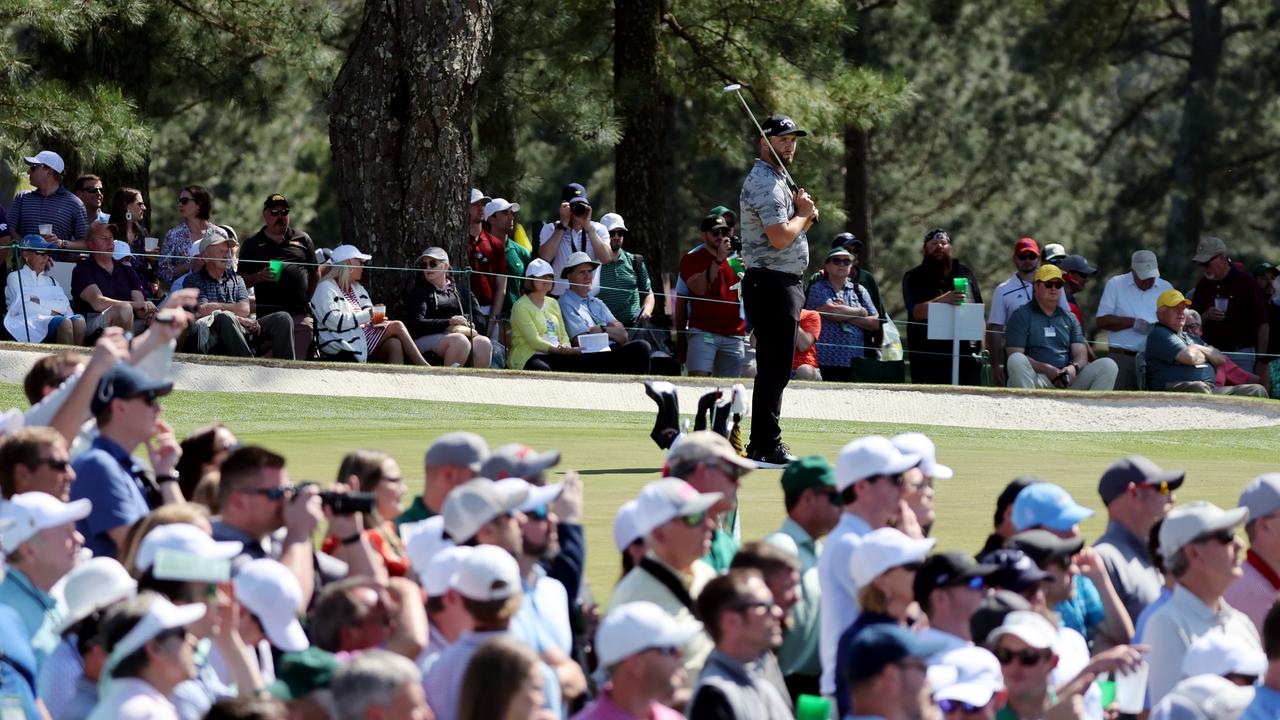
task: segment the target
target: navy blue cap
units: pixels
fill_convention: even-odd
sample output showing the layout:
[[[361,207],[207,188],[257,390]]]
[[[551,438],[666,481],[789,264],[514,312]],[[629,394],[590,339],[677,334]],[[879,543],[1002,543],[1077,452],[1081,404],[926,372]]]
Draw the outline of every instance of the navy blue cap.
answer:
[[[764,134],[769,137],[792,135],[799,137],[807,136],[808,133],[798,127],[794,120],[784,115],[770,115],[761,125]]]
[[[1021,550],[1016,548],[1000,548],[982,557],[980,562],[997,567],[996,571],[985,577],[989,586],[1013,591],[1020,594],[1032,589],[1041,582],[1050,578],[1050,574],[1039,567],[1034,560]]]
[[[22,250],[45,250],[56,246],[52,243],[47,241],[43,236],[36,234],[31,234],[23,237],[20,245]]]
[[[852,684],[877,675],[886,665],[897,662],[907,657],[927,657],[947,649],[947,644],[940,639],[928,638],[897,625],[885,623],[868,626],[859,633],[848,648],[847,679]]]
[[[562,202],[567,202],[571,204],[581,203],[590,204],[585,187],[579,183],[570,183],[562,188]]]
[[[169,394],[173,389],[173,383],[153,379],[124,362],[118,364],[105,374],[99,383],[91,404],[91,411],[96,413],[108,406],[115,399],[130,399],[146,395],[161,396]]]
[[[843,232],[838,234],[832,239],[831,246],[832,249],[839,247],[850,249],[854,247],[861,247],[864,243],[853,234],[848,232]]]

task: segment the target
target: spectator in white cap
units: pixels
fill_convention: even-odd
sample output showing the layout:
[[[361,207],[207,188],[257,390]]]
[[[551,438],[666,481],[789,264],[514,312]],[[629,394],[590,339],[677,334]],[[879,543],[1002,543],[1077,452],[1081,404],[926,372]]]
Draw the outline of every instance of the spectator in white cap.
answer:
[[[618,321],[629,328],[642,327],[653,317],[655,299],[649,273],[643,258],[630,252],[623,247],[630,233],[622,217],[616,213],[609,213],[600,218],[608,233],[610,245],[616,255],[616,259],[601,266],[600,271],[600,298]]]
[[[821,693],[830,696],[835,692],[836,649],[840,636],[857,618],[859,611],[857,603],[858,588],[850,570],[853,552],[861,538],[876,529],[887,527],[900,513],[900,505],[903,495],[904,473],[920,463],[919,455],[901,453],[890,440],[881,436],[869,436],[846,443],[837,456],[835,467],[835,488],[840,494],[839,501],[843,509],[839,521],[829,534],[819,564],[819,577],[822,595],[821,610],[821,630],[819,647],[822,664]]]
[[[75,523],[90,514],[91,504],[87,499],[65,503],[50,495],[40,492],[16,494],[0,506],[0,518],[10,521],[0,533],[0,545],[9,567],[0,586],[0,602],[16,610],[21,617],[36,657],[37,664],[41,666],[58,643],[58,629],[67,611],[60,593],[54,595],[54,587],[76,565],[84,539],[76,530]]]
[[[1132,620],[1136,620],[1147,606],[1158,598],[1164,583],[1163,575],[1154,565],[1147,546],[1152,527],[1172,508],[1176,499],[1174,492],[1186,479],[1183,471],[1165,471],[1147,458],[1135,455],[1117,460],[1101,476],[1098,486],[1099,495],[1107,510],[1108,520],[1106,531],[1093,544],[1093,549],[1107,571],[1111,583]]]
[[[651,720],[678,720],[684,716],[669,707],[677,690],[686,685],[685,671],[681,664],[682,649],[696,636],[702,634],[702,624],[696,621],[674,622],[661,607],[647,601],[638,601],[615,607],[604,619],[597,630],[595,646],[599,664],[608,678],[596,699],[574,716],[572,720],[614,720],[620,718],[647,718]]]
[[[555,273],[551,265],[541,258],[531,261],[526,268],[522,286],[523,294],[511,309],[511,353],[508,359],[508,367],[512,369],[550,370],[555,369],[577,369],[572,360],[581,355],[582,349],[571,344],[559,304],[549,293],[554,286]]]
[[[305,608],[301,606],[301,590],[295,578],[277,561],[265,558],[248,561],[238,568],[233,579],[234,596],[241,607],[239,633],[247,645],[258,649],[261,669],[266,671],[272,668],[263,666],[271,657],[271,648],[284,652],[301,652],[311,645],[297,617]],[[264,672],[264,679],[268,682],[274,680],[274,672]]]
[[[1159,698],[1170,692],[1181,677],[1182,661],[1191,642],[1215,628],[1237,637],[1252,647],[1261,648],[1256,628],[1246,615],[1233,608],[1222,598],[1223,594],[1242,574],[1240,567],[1241,544],[1233,529],[1248,519],[1248,508],[1223,510],[1207,502],[1197,501],[1176,507],[1166,515],[1159,532],[1160,550],[1164,557],[1166,570],[1176,578],[1177,584],[1169,601],[1152,614],[1144,630],[1144,641],[1150,645],[1148,686],[1151,699]]]
[[[523,602],[522,585],[518,563],[510,553],[496,546],[481,545],[474,548],[460,562],[450,581],[450,592],[460,597],[464,608],[472,620],[474,630],[465,632],[435,659],[422,681],[430,705],[437,718],[455,718],[463,678],[471,658],[486,641],[498,637],[514,637],[509,630],[511,622]],[[542,670],[548,705],[560,716],[560,683],[553,670],[542,662]]]
[[[410,660],[385,651],[373,650],[358,656],[337,671],[334,677],[332,689],[336,717],[355,720],[382,720],[387,719],[426,720],[431,717],[422,689],[420,673]]]
[[[930,533],[936,517],[934,508],[935,480],[948,480],[954,476],[953,469],[938,462],[936,456],[936,447],[932,440],[922,433],[910,432],[894,436],[890,440],[902,454],[918,455],[921,459],[919,465],[907,471],[904,475],[904,501],[919,525],[922,533],[927,537]]]
[[[743,477],[756,468],[755,463],[740,456],[726,438],[712,431],[704,430],[685,434],[670,451],[663,468],[663,475],[683,479],[701,493],[720,493],[722,499],[711,509],[717,525],[713,532],[711,550],[704,559],[717,573],[727,570],[740,543],[735,536],[739,531],[738,502],[737,492]]]
[[[110,558],[95,557],[81,562],[67,575],[63,588],[68,608],[66,615],[56,630],[63,638],[40,670],[37,687],[52,720],[67,720],[87,717],[99,701],[98,684],[107,656],[98,639],[98,631],[102,617],[111,606],[133,597],[137,591],[137,584],[117,561]]]
[[[489,313],[488,336],[496,338],[502,320],[509,318],[511,307],[519,296],[520,279],[523,275],[524,269],[532,258],[528,248],[517,240],[517,234],[522,232],[515,215],[520,209],[520,204],[510,202],[504,198],[496,198],[485,206],[486,232],[500,243],[504,259],[505,276],[495,278],[495,296]],[[499,285],[503,288],[501,294],[496,290]]]
[[[1267,661],[1267,665],[1262,684],[1257,687],[1255,696],[1247,711],[1241,716],[1242,720],[1269,720],[1280,716],[1280,603],[1276,603],[1268,612],[1263,624],[1262,639]]]
[[[62,185],[65,164],[60,155],[53,151],[43,150],[33,156],[24,158],[28,166],[28,179],[33,189],[20,192],[14,197],[7,213],[9,231],[15,243],[27,235],[40,234],[59,248],[84,249],[83,241],[89,234],[89,224],[84,204],[77,196]]]
[[[478,309],[474,307],[473,297],[469,294],[464,298],[448,275],[450,264],[446,251],[438,247],[427,247],[416,260],[422,272],[414,277],[414,283],[409,293],[407,328],[417,348],[424,354],[434,353],[447,366],[470,365],[486,369],[491,363],[492,343],[472,322],[479,323]]]
[[[474,629],[474,620],[466,611],[460,595],[449,592],[449,583],[452,576],[471,551],[472,547],[446,547],[426,562],[419,576],[426,596],[426,609],[430,625],[428,643],[418,664],[425,670],[430,667],[436,656],[453,643],[464,633]]]
[[[513,631],[535,650],[543,651],[542,643],[529,639],[543,634],[559,649],[567,655],[572,654],[572,634],[569,615],[570,603],[564,584],[548,575],[542,564],[554,559],[559,553],[558,522],[553,506],[563,490],[563,484],[533,486],[518,477],[496,481],[494,485],[518,488],[523,487],[528,494],[519,508],[518,523],[521,534],[520,546],[515,556],[520,566],[525,601],[514,623]]]
[[[343,361],[365,362],[374,361],[397,365],[408,364],[423,366],[428,365],[403,322],[386,318],[385,305],[375,306],[361,282],[364,263],[373,258],[352,245],[344,244],[335,247],[328,263],[321,268],[321,278],[310,298],[310,307],[315,318],[318,349],[322,357]]]
[[[497,328],[497,324],[490,324],[491,319],[500,318],[506,293],[508,267],[506,261],[506,238],[514,221],[514,213],[521,207],[502,198],[494,198],[484,204],[481,211],[481,230],[471,237],[463,267],[471,270],[469,290],[480,314],[474,317],[476,328],[484,335]],[[493,233],[492,218],[500,212],[504,216],[496,221],[500,226],[506,221],[507,232],[500,236]]]
[[[415,497],[411,504],[394,522],[402,529],[407,524],[417,522],[438,514],[443,507],[445,498],[454,488],[475,477],[491,453],[483,438],[471,432],[460,431],[443,434],[434,440],[424,455],[425,477],[423,494]]]
[[[701,559],[710,548],[713,521],[711,510],[722,498],[721,493],[700,493],[686,482],[673,478],[665,478],[645,485],[637,499],[637,525],[646,538],[650,550],[639,564],[617,583],[611,597],[611,608],[642,600],[655,603],[678,622],[687,623],[697,617],[695,601],[705,585],[716,575],[714,570]],[[684,646],[685,685],[677,702],[678,707],[689,699],[689,690],[712,647],[712,641],[704,634],[697,634]]]
[[[1115,361],[1118,369],[1115,390],[1139,390],[1136,356],[1145,350],[1146,337],[1157,322],[1157,300],[1164,291],[1173,289],[1169,282],[1161,278],[1156,255],[1148,250],[1139,250],[1132,254],[1130,272],[1111,277],[1106,283],[1097,310],[1097,327],[1107,331],[1108,357]]]
[[[1014,611],[1006,615],[1002,623],[989,634],[986,643],[1000,664],[1008,694],[1005,707],[1015,718],[1041,718],[1052,705],[1065,699],[1054,694],[1054,688],[1050,687],[1050,673],[1059,661],[1054,648],[1057,632],[1052,623],[1038,613],[1031,611]]]
[[[638,525],[637,511],[638,501],[634,499],[629,499],[621,505],[615,515],[613,523],[613,534],[615,545],[621,555],[623,577],[634,568],[647,553],[647,546],[645,538]]]
[[[560,276],[569,281],[569,285],[558,301],[565,323],[565,329],[572,342],[587,349],[585,336],[607,336],[601,339],[610,350],[608,355],[589,354],[580,360],[584,363],[591,363],[592,367],[584,368],[595,371],[643,375],[649,372],[650,345],[645,340],[630,339],[627,327],[615,317],[602,300],[590,294],[592,289],[591,280],[600,265],[584,252],[574,252],[566,262]]]
[[[938,657],[930,666],[927,674],[933,693],[933,699],[942,713],[944,720],[994,720],[999,709],[1004,705],[1007,694],[1000,662],[992,653],[982,647],[962,647],[947,652]]]
[[[1255,686],[1267,670],[1267,658],[1260,648],[1222,630],[1213,630],[1194,640],[1188,648],[1182,663],[1182,677],[1188,678],[1206,674],[1221,676],[1240,686],[1249,687]]]
[[[1239,498],[1238,506],[1248,510],[1248,519],[1245,525],[1249,545],[1241,575],[1223,594],[1223,599],[1233,607],[1249,617],[1261,633],[1264,618],[1280,596],[1280,473],[1268,473],[1254,479],[1246,485]]]
[[[1178,683],[1171,692],[1152,707],[1148,716],[1149,720],[1238,720],[1255,698],[1254,687],[1242,687],[1221,676],[1206,674],[1185,679]]]
[[[103,698],[90,716],[90,720],[176,720],[180,716],[170,698],[176,688],[195,675],[194,654],[197,639],[186,628],[206,615],[206,606],[201,603],[176,605],[158,594],[145,592],[112,608],[102,620],[100,635],[104,648],[109,654],[105,671],[111,679]]]
[[[1043,257],[1044,262],[1056,265],[1066,258],[1068,255],[1063,245],[1058,243],[1049,243],[1044,246]]]

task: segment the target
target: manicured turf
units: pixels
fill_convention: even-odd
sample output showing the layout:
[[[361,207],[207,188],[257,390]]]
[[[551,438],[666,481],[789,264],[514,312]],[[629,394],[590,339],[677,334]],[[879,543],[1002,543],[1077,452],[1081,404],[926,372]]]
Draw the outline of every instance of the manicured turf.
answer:
[[[604,602],[618,573],[618,558],[612,543],[611,524],[616,507],[657,476],[664,456],[648,437],[653,417],[647,414],[515,409],[501,406],[370,399],[344,399],[276,394],[176,393],[165,401],[165,416],[180,435],[217,419],[225,423],[245,442],[264,445],[287,456],[292,479],[332,480],[341,456],[355,448],[381,449],[397,458],[413,493],[421,487],[423,454],[431,438],[454,429],[470,429],[494,445],[520,441],[539,449],[558,448],[565,454],[561,468],[577,468],[585,477],[587,497],[588,574],[598,599]],[[1237,431],[1138,433],[1050,433],[858,423],[784,420],[785,436],[797,453],[821,453],[832,459],[842,444],[859,435],[920,430],[938,443],[940,461],[956,469],[956,478],[939,484],[936,503],[940,520],[933,530],[942,547],[976,551],[990,528],[994,498],[1010,478],[1028,472],[1065,486],[1082,504],[1102,510],[1096,494],[1097,477],[1115,459],[1130,452],[1146,455],[1165,467],[1187,469],[1189,480],[1179,495],[1181,500],[1206,499],[1225,506],[1234,504],[1242,485],[1259,473],[1280,470],[1275,450],[1280,444],[1280,428]],[[781,471],[758,471],[746,477],[741,490],[744,539],[755,539],[776,528],[784,516],[778,478]],[[24,405],[18,385],[0,385],[0,401],[9,406]],[[1083,524],[1087,538],[1099,534],[1105,522],[1100,514]]]

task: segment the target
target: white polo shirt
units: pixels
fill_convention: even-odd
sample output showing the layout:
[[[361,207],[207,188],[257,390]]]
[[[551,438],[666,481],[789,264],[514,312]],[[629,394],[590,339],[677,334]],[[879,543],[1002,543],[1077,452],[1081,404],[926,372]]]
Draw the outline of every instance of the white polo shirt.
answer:
[[[1182,663],[1188,647],[1198,638],[1212,630],[1219,629],[1261,652],[1262,647],[1255,625],[1246,615],[1230,606],[1225,600],[1219,600],[1220,608],[1215,612],[1182,585],[1177,584],[1169,601],[1152,613],[1144,631],[1143,640],[1152,647],[1146,657],[1149,663],[1148,690],[1153,701],[1168,694],[1182,678]]]
[[[1033,287],[1034,283],[1022,280],[1015,271],[1006,281],[997,286],[991,298],[991,306],[987,323],[1005,326],[1013,312],[1033,299]],[[1070,312],[1070,306],[1064,291],[1060,296],[1059,306],[1065,311]]]
[[[556,256],[550,261],[555,274],[555,285],[550,293],[557,298],[568,290],[568,281],[560,277],[561,272],[569,258],[575,252],[584,251],[591,259],[602,262],[597,256],[590,238],[583,230],[567,230],[563,234]],[[554,223],[544,223],[540,231],[538,248],[554,234]],[[590,296],[595,296],[599,293],[600,277],[600,270],[598,266],[594,271]],[[600,222],[592,221],[592,225],[602,239],[608,244],[609,232]],[[533,257],[540,257],[536,247],[533,253]]]
[[[1172,289],[1172,285],[1164,279],[1157,278],[1150,289],[1143,291],[1136,284],[1131,271],[1108,279],[1101,298],[1096,315],[1100,317],[1107,315],[1145,320],[1153,325],[1157,322],[1156,303],[1159,296],[1163,291]],[[1130,329],[1108,332],[1108,347],[1127,349],[1134,352],[1144,351],[1147,336]]]

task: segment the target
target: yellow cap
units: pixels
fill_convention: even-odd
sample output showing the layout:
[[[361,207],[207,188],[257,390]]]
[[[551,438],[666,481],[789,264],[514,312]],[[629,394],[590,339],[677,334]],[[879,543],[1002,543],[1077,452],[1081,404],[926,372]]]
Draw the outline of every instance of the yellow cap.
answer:
[[[1158,296],[1157,305],[1158,309],[1187,306],[1191,305],[1191,301],[1185,298],[1181,292],[1175,289],[1171,289],[1163,292]]]
[[[1063,281],[1063,274],[1061,270],[1058,266],[1046,263],[1041,265],[1037,271],[1035,279],[1036,282],[1045,282],[1053,280]]]

